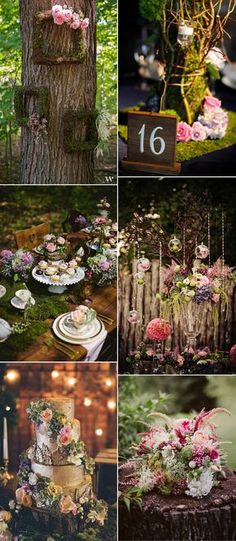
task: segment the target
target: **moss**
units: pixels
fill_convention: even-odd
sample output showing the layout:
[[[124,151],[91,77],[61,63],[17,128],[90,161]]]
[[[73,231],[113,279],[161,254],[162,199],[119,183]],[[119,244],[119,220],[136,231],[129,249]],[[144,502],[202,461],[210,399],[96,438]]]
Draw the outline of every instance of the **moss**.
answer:
[[[149,21],[154,21],[160,19],[162,14],[162,10],[164,5],[164,0],[139,0],[139,7],[141,15]]]
[[[28,119],[26,111],[26,98],[30,96],[34,96],[37,98],[36,107],[36,112],[39,114],[40,118],[44,118],[48,119],[49,113],[49,91],[47,87],[43,86],[37,87],[32,85],[30,86],[17,86],[15,90],[14,99],[15,112],[17,124],[20,126],[24,126],[28,124]]]
[[[15,356],[16,352],[21,352],[25,350],[32,345],[33,345],[37,338],[50,329],[50,325],[44,322],[40,322],[32,321],[27,329],[24,333],[20,334],[11,335],[7,341],[0,345],[0,358],[2,361],[11,360],[15,360]]]
[[[89,111],[85,109],[80,110],[68,110],[64,113],[63,118],[63,136],[64,148],[65,152],[70,153],[82,151],[90,151],[95,149],[98,143],[98,134],[96,124],[98,113],[96,110]],[[80,141],[76,139],[75,134],[75,130],[77,122],[86,120],[87,126],[87,134],[86,141]]]
[[[215,140],[208,140],[201,142],[197,142],[193,141],[186,143],[178,143],[177,145],[176,160],[179,162],[183,162],[195,158],[200,157],[205,154],[226,148],[236,143],[236,113],[232,112],[228,112],[229,119],[229,123],[227,131],[225,136],[223,139]],[[119,134],[121,138],[124,142],[127,142],[127,126],[119,125]]]
[[[75,46],[74,51],[67,55],[61,53],[57,50],[50,49],[49,51],[46,51],[44,37],[45,24],[46,25],[53,20],[52,16],[45,17],[45,12],[39,12],[34,15],[33,32],[33,61],[38,64],[57,64],[65,62],[70,63],[81,63],[85,60],[87,48],[85,37],[86,35],[85,30],[78,29],[73,31],[75,39],[74,42]]]

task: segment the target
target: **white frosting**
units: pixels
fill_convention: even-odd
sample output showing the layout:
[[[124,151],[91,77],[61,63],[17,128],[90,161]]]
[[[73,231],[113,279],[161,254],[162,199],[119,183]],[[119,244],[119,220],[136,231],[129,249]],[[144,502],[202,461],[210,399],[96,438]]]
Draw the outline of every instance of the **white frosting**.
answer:
[[[48,478],[56,485],[60,486],[63,490],[64,493],[69,494],[77,501],[81,496],[85,496],[89,497],[91,495],[92,487],[92,479],[90,475],[85,475],[84,470],[84,466],[67,465],[63,466],[53,466],[43,465],[36,462],[32,460],[31,467],[33,472],[39,476]]]
[[[62,397],[54,397],[49,399],[49,403],[52,405],[53,409],[58,411],[64,415],[70,420],[73,420],[75,415],[75,408],[74,399],[70,398]]]

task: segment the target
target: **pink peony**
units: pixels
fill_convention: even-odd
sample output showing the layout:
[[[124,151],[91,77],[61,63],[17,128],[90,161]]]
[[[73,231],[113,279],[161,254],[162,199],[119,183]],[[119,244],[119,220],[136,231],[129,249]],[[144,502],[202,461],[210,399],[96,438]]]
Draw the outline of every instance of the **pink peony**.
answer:
[[[204,98],[203,109],[213,109],[220,108],[221,106],[221,101],[216,98],[212,96],[208,96]]]
[[[106,222],[106,218],[102,216],[100,216],[95,219],[95,224],[100,224],[98,225],[102,224],[105,224]]]
[[[196,122],[193,123],[192,128],[192,137],[191,137],[193,141],[204,141],[207,137],[208,135],[207,130],[201,123],[196,121]]]
[[[162,341],[166,340],[169,336],[171,331],[171,327],[168,321],[163,320],[165,319],[156,318],[156,319],[151,320],[147,326],[146,332],[149,339],[155,341]]]
[[[48,243],[46,246],[47,251],[50,252],[55,252],[57,248],[55,244],[53,243]]]
[[[192,134],[192,128],[185,122],[182,121],[178,123],[177,130],[177,142],[187,142],[191,140]]]

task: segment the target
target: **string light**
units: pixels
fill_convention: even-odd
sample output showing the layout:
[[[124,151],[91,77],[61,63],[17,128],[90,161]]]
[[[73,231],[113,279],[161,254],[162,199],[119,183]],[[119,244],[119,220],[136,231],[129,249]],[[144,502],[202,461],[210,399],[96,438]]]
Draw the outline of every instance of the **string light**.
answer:
[[[112,380],[111,379],[107,379],[105,382],[105,383],[107,387],[111,387],[112,385]]]
[[[111,409],[109,410],[114,411],[116,408],[116,404],[115,400],[110,399],[109,401],[108,399],[107,405],[108,409]]]
[[[51,376],[53,380],[58,379],[59,375],[60,375],[58,371],[57,370],[53,370],[51,373]]]
[[[91,406],[92,402],[92,399],[88,397],[85,397],[83,402],[84,406],[88,407]]]
[[[11,410],[10,406],[6,406],[5,410],[8,412]]]
[[[66,381],[67,385],[71,387],[75,386],[76,382],[77,384],[77,379],[75,377],[69,376],[71,377],[68,377]]]
[[[5,376],[5,378],[8,382],[12,384],[18,382],[20,378],[20,374],[18,370],[17,370],[12,369],[8,370]]]
[[[98,436],[102,436],[103,434],[103,430],[101,428],[97,428],[95,431],[95,434]]]

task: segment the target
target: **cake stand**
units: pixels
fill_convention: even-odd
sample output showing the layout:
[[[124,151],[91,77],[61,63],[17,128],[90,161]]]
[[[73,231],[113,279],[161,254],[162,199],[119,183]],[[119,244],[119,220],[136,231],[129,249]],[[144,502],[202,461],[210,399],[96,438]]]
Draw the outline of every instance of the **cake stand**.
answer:
[[[47,290],[51,293],[58,294],[62,294],[67,288],[67,286],[73,285],[79,282],[85,278],[85,273],[83,269],[79,268],[76,271],[75,275],[72,276],[55,283],[51,280],[49,276],[39,275],[37,273],[37,267],[35,267],[32,272],[32,275],[34,279],[40,283],[49,286]]]

